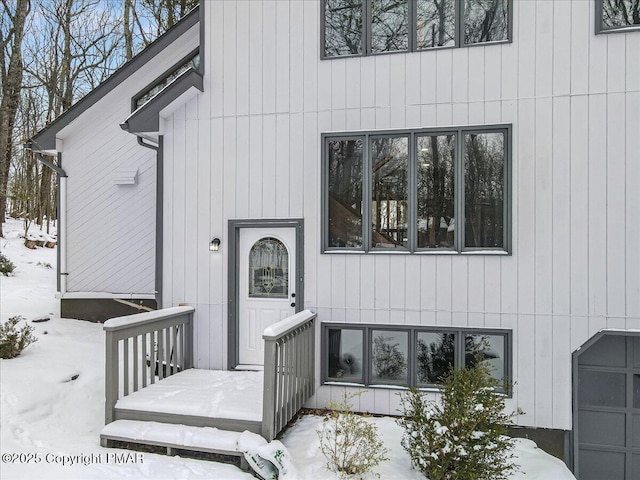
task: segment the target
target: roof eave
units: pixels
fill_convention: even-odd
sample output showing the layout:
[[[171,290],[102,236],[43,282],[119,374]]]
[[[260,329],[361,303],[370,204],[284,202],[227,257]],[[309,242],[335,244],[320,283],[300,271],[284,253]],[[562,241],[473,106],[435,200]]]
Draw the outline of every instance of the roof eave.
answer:
[[[147,63],[154,58],[200,21],[199,6],[197,6],[170,29],[149,45],[141,52],[121,67],[97,87],[64,112],[52,122],[33,136],[24,146],[32,150],[44,153],[56,150],[56,136],[60,131],[119,85]]]

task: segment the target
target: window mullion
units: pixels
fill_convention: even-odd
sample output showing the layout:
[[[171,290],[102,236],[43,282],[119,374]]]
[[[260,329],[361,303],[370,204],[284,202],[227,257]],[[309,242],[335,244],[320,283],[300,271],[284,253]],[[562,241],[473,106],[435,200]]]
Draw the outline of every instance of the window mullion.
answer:
[[[371,25],[372,19],[371,15],[372,9],[371,0],[362,0],[362,25],[363,47],[363,55],[370,55],[371,53],[370,42],[371,44]]]
[[[411,132],[409,137],[408,168],[408,215],[407,224],[408,248],[410,252],[415,252],[417,248],[417,204],[418,200],[417,189],[417,170],[416,163],[417,159],[416,144],[416,138],[415,133]]]
[[[464,12],[463,5],[464,0],[457,0],[455,3],[455,30],[456,28],[455,37],[456,47],[460,47],[463,46],[463,26],[464,28],[463,16]]]
[[[408,0],[408,51],[410,52],[417,51],[417,0]]]
[[[464,140],[463,136],[464,132],[459,129],[456,134],[456,144],[454,165],[455,165],[454,171],[455,199],[455,247],[458,252],[462,252],[464,248],[464,201],[465,197],[464,192]]]
[[[362,214],[363,242],[363,248],[365,252],[371,251],[371,211],[372,207],[371,202],[371,185],[372,181],[371,170],[370,137],[369,134],[364,136],[363,155],[363,186],[362,190],[363,194],[363,210]]]

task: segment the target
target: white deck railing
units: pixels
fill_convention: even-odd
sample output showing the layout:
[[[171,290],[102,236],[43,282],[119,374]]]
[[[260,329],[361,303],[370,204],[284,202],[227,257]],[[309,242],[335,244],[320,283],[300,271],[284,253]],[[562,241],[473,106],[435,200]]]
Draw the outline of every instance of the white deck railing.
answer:
[[[157,375],[159,380],[193,366],[193,331],[192,322],[194,307],[175,307],[111,319],[104,323],[106,350],[105,379],[105,420],[107,425],[115,419],[115,405],[119,398],[154,383]]]
[[[280,432],[302,407],[315,391],[315,324],[316,314],[306,310],[266,328],[262,336],[265,342],[264,365],[263,416],[262,436],[271,441]]]

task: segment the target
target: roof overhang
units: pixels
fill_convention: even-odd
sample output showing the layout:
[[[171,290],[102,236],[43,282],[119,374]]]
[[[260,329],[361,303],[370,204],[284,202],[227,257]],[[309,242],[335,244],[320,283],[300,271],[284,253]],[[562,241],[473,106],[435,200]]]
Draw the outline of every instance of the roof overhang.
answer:
[[[192,88],[203,91],[203,78],[201,74],[194,70],[190,70],[181,75],[168,85],[154,97],[142,106],[136,110],[120,125],[123,130],[133,134],[147,134],[159,132],[160,127],[159,123],[160,112]]]
[[[34,151],[51,155],[56,153],[56,137],[59,132],[92,106],[159,54],[200,21],[199,7],[196,7],[184,17],[169,30],[159,37],[131,60],[121,67],[106,80],[64,112],[54,121],[34,135],[29,141],[25,143],[25,147]]]

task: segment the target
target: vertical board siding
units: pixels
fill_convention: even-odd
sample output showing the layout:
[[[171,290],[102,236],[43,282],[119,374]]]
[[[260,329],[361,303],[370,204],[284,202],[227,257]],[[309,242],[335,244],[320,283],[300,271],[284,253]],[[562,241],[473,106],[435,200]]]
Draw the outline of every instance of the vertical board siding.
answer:
[[[177,304],[186,298],[204,307],[196,313],[198,362],[207,368],[226,363],[227,221],[232,218],[305,218],[305,307],[317,310],[320,322],[336,321],[510,328],[513,332],[515,392],[510,404],[527,412],[516,420],[523,425],[571,429],[571,353],[601,327],[640,326],[640,266],[639,193],[640,69],[633,53],[640,45],[638,32],[594,36],[593,2],[571,1],[514,2],[514,41],[508,44],[320,61],[320,9],[318,1],[207,2],[207,76],[210,91],[198,97],[198,109],[177,111],[167,117],[166,168],[171,176],[165,201],[165,289],[168,303]],[[511,123],[513,135],[512,174],[512,256],[349,255],[321,253],[321,133],[332,131],[476,124]],[[395,414],[398,403],[396,393],[377,389],[359,398],[360,410]],[[340,387],[321,387],[310,404],[320,406],[343,395]],[[220,254],[208,254],[206,242],[216,235],[223,240]],[[187,154],[199,158],[196,166],[184,158]],[[196,287],[195,297],[185,291]]]

